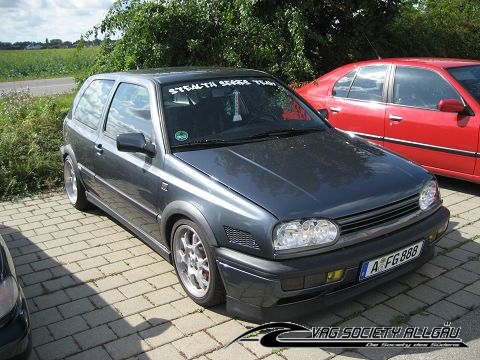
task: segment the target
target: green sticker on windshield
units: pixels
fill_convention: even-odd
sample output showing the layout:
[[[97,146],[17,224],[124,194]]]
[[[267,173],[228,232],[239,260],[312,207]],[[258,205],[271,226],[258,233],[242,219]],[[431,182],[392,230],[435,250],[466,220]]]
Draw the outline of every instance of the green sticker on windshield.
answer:
[[[184,141],[188,139],[188,133],[185,131],[177,131],[175,134],[175,139],[178,141]]]

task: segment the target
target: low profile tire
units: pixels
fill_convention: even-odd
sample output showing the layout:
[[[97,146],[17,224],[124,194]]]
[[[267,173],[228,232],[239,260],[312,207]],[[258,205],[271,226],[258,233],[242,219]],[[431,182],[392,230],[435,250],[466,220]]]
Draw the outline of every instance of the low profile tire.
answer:
[[[71,157],[67,155],[64,161],[64,185],[67,196],[69,201],[76,209],[81,210],[87,209],[90,205],[86,197],[85,189],[79,180],[77,176],[77,170],[76,164]]]
[[[173,256],[173,263],[178,277],[183,288],[189,296],[198,304],[204,307],[209,307],[221,303],[225,301],[225,290],[218,270],[216,265],[214,256],[206,240],[206,236],[199,226],[188,220],[184,219],[176,222],[173,228],[171,239]]]

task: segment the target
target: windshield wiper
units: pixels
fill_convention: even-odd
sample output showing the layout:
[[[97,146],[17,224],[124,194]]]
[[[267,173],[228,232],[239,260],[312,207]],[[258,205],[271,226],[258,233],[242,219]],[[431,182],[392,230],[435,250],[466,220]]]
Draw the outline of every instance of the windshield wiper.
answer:
[[[234,144],[238,144],[238,141],[229,141],[222,139],[203,139],[201,140],[197,140],[189,142],[173,145],[170,147],[173,149],[185,148],[198,147],[209,147],[224,146]]]
[[[320,132],[325,131],[326,128],[310,127],[308,128],[297,129],[293,128],[274,130],[269,131],[260,133],[245,137],[232,139],[208,139],[196,140],[189,142],[173,145],[172,144],[171,149],[191,148],[200,147],[217,147],[242,144],[254,140],[261,141],[266,139],[293,136],[307,133],[316,132]]]
[[[307,128],[302,128],[298,129],[294,128],[283,129],[268,131],[256,134],[248,137],[250,139],[259,139],[275,137],[275,138],[292,136],[309,133],[314,132],[322,132],[326,130],[324,128],[312,127]]]

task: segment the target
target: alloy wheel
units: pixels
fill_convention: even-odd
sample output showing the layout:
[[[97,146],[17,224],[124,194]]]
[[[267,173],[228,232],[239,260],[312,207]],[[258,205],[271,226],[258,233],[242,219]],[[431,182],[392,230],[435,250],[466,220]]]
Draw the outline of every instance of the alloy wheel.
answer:
[[[174,237],[174,253],[175,264],[179,277],[187,291],[194,297],[201,298],[207,295],[210,285],[210,274],[211,272],[209,259],[205,250],[203,241],[195,230],[190,226],[184,224],[177,228]]]

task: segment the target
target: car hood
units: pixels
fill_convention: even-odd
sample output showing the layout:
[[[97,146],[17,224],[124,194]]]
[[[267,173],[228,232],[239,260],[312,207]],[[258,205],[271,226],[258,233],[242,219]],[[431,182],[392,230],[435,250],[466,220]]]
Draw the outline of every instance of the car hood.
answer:
[[[175,156],[267,210],[281,220],[319,216],[335,218],[354,214],[376,208],[419,193],[423,185],[431,176],[427,171],[400,157],[364,141],[332,129],[321,132],[231,146],[210,148],[201,150],[177,152]]]

